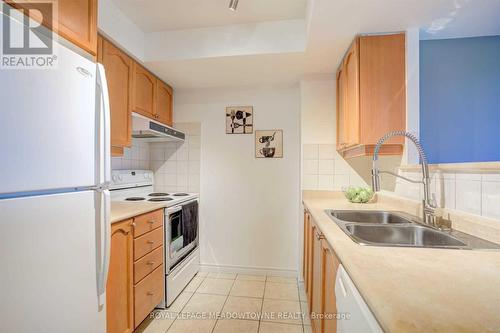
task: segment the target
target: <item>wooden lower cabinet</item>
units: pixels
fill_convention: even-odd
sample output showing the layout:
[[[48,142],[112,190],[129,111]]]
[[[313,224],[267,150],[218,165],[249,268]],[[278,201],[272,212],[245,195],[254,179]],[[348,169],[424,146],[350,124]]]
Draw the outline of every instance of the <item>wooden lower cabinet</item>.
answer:
[[[132,219],[121,222],[112,225],[111,244],[111,253],[106,295],[107,325],[107,333],[122,333],[133,332],[134,328],[134,311],[133,288],[133,242]]]
[[[107,284],[107,303],[106,307],[107,315],[107,333],[124,333],[133,332],[149,314],[163,299],[165,290],[165,278],[163,262],[164,251],[163,240],[164,236],[163,221],[163,208],[154,212],[141,215],[112,225],[110,266]],[[150,225],[157,227],[153,230],[149,230]],[[162,219],[158,220],[161,215]]]
[[[312,330],[316,333],[332,333],[337,331],[337,326],[336,313],[337,315],[335,288],[336,275],[340,262],[335,253],[328,243],[319,229],[315,224],[310,214],[305,210],[304,217],[304,226],[305,230],[304,241],[304,262],[303,264],[305,268],[304,281],[311,318]]]

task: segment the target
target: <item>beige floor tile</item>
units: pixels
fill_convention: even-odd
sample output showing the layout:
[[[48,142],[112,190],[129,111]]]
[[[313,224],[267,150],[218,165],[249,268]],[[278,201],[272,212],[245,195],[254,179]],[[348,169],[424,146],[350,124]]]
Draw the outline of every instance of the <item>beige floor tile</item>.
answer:
[[[304,333],[312,333],[312,328],[309,324],[309,326],[303,326],[304,330]]]
[[[230,295],[235,296],[249,297],[253,297],[262,298],[264,294],[265,282],[258,281],[254,281],[236,280],[231,290]]]
[[[221,295],[228,295],[234,282],[233,280],[223,279],[206,278],[201,284],[196,291],[196,293],[212,294]]]
[[[186,292],[195,292],[200,285],[203,281],[204,279],[203,277],[195,276],[188,284],[184,290]]]
[[[262,306],[263,299],[259,298],[241,297],[231,296],[227,299],[221,314],[227,317],[225,318],[236,319],[255,320],[259,320]]]
[[[257,333],[259,326],[259,321],[239,320],[219,320],[216,325],[213,333]]]
[[[209,314],[220,313],[227,297],[221,295],[201,294],[195,293],[191,298],[181,312],[184,314],[188,313],[193,314],[202,314],[205,319]]]
[[[233,273],[212,272],[211,272],[209,273],[208,273],[207,277],[212,278],[225,279],[229,279],[233,280],[235,279],[237,274]]]
[[[182,292],[166,310],[170,312],[179,313],[189,300],[193,294],[192,292]]]
[[[262,321],[268,321],[284,323],[298,324],[302,324],[301,312],[300,303],[297,301],[280,300],[264,299],[262,310]]]
[[[165,333],[170,326],[171,326],[175,319],[162,316],[161,318],[159,317],[155,319],[148,319],[144,320],[141,324],[134,332],[135,333]]]
[[[259,333],[303,333],[303,329],[302,325],[296,325],[284,324],[265,322],[261,322],[260,324]]]
[[[197,277],[207,277],[208,273],[209,272],[201,272],[201,271],[197,273],[196,276]]]
[[[255,281],[259,281],[263,282],[266,280],[266,276],[264,275],[252,275],[242,274],[238,274],[236,279],[238,280]]]
[[[289,277],[273,276],[267,276],[267,282],[280,283],[286,283],[293,284],[297,285],[297,279],[293,277]]]
[[[266,282],[265,293],[264,298],[290,300],[294,300],[299,301],[298,288],[295,284],[278,283]]]
[[[216,321],[215,319],[207,320],[209,319],[198,319],[200,320],[192,319],[187,320],[181,319],[177,319],[172,325],[168,331],[168,333],[211,333],[215,325]]]

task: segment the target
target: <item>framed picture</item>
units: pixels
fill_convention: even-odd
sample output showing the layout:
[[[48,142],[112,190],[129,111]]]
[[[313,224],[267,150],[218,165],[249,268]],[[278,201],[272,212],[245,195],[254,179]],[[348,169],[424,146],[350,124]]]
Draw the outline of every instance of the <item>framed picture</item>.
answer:
[[[226,134],[253,134],[253,106],[232,106],[230,107],[226,107]]]
[[[256,158],[283,158],[283,131],[278,129],[274,130],[255,130],[255,148]]]

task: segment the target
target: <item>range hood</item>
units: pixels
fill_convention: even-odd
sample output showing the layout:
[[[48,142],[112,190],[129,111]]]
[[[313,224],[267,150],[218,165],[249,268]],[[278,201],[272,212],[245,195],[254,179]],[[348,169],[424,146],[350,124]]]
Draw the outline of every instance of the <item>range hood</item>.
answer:
[[[185,141],[185,133],[160,123],[138,114],[132,112],[132,137],[135,138],[150,142],[180,141]]]

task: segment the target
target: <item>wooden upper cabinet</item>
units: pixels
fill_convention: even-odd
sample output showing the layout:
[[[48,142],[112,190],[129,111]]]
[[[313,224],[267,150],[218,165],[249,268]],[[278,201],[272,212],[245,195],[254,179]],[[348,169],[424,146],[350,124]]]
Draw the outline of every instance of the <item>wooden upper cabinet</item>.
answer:
[[[112,152],[115,157],[124,153],[118,148],[129,147],[131,144],[131,121],[132,103],[131,98],[133,94],[133,89],[132,85],[133,79],[133,60],[122,51],[107,40],[99,36],[98,45],[98,62],[104,64],[108,86],[111,117],[111,145],[116,148]]]
[[[345,71],[343,66],[341,66],[337,73],[336,87],[337,91],[337,150],[341,150],[347,146],[347,137],[346,132],[347,128],[346,109],[345,105],[346,93],[346,84]]]
[[[360,139],[359,126],[360,128],[359,117],[359,65],[358,46],[359,48],[358,40],[355,40],[351,46],[345,58],[344,70],[345,72],[345,103],[346,107],[345,114],[346,120],[345,124],[346,138],[346,147],[351,147],[359,144]]]
[[[87,50],[91,54],[96,55],[97,51],[97,0],[59,0],[58,12],[59,33],[64,37],[83,49]]]
[[[149,118],[156,119],[154,111],[155,111],[155,97],[156,83],[157,79],[147,70],[136,62],[134,62],[134,71],[133,84],[134,88],[133,97],[133,111],[138,113]]]
[[[97,55],[97,0],[60,0],[56,2],[57,6],[55,10],[57,19],[50,22],[44,22],[45,25],[64,38],[93,55]],[[16,8],[23,9],[27,9],[22,2],[17,4],[15,0],[3,0]],[[35,11],[30,11],[30,17],[39,22],[40,22],[40,15]],[[42,9],[42,15],[48,18]]]
[[[397,34],[361,36],[357,37],[346,54],[337,72],[337,149],[344,158],[372,155],[378,139],[390,131],[405,130],[406,126],[406,87],[405,64],[405,34]],[[393,138],[385,143],[380,151],[380,155],[399,155],[403,153],[404,138]]]
[[[157,78],[156,87],[156,100],[154,113],[154,117],[160,122],[167,125],[172,126],[173,120],[173,93],[172,88]]]
[[[134,293],[133,286],[133,243],[132,220],[127,220],[112,225],[111,244],[111,253],[106,295],[107,329],[107,333],[131,333],[134,329],[134,301],[133,297]]]

